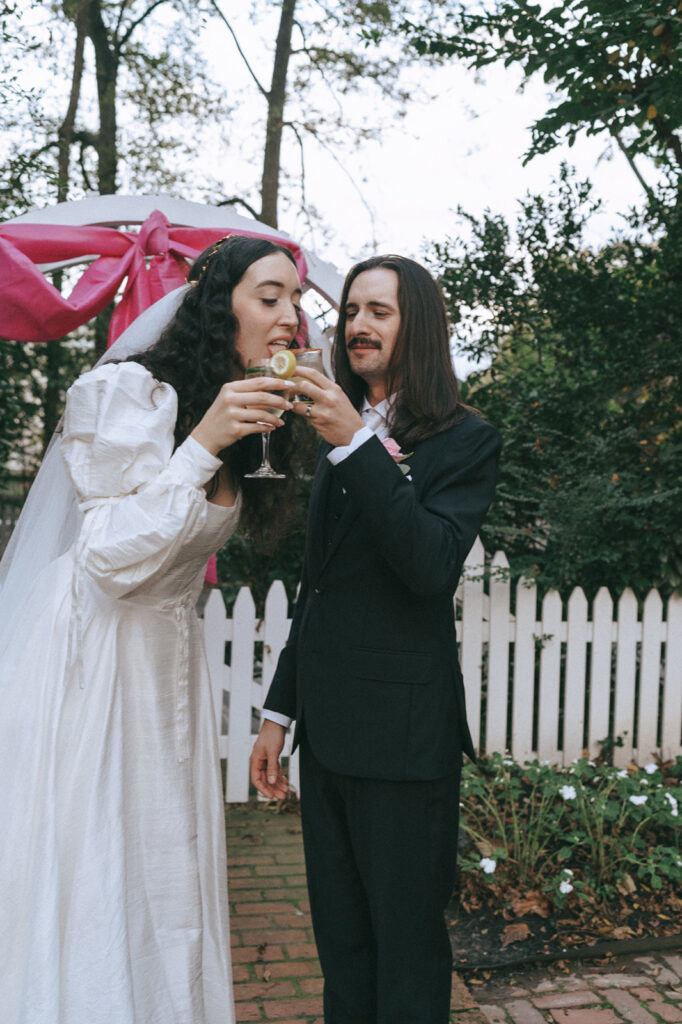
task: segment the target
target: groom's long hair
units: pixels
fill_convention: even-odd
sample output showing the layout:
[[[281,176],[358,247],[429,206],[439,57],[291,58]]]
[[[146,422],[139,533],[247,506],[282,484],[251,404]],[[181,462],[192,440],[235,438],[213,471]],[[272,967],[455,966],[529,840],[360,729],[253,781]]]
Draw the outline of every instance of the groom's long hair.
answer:
[[[394,271],[398,277],[398,300],[400,315],[400,325],[388,368],[386,395],[396,394],[389,416],[390,433],[405,449],[447,429],[473,411],[460,400],[458,386],[452,363],[445,305],[439,286],[426,269],[413,260],[395,255],[380,255],[362,261],[351,268],[344,283],[333,347],[333,358],[335,378],[357,408],[361,407],[366,391],[365,381],[352,371],[345,343],[346,309],[350,287],[357,276],[365,271],[381,267]]]

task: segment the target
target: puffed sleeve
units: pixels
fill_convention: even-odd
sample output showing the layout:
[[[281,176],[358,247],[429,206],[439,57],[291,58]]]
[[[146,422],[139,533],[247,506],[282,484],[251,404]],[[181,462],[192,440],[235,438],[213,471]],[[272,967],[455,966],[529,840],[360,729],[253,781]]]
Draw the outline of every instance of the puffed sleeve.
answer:
[[[86,572],[111,596],[120,597],[134,590],[155,574],[172,564],[181,547],[201,529],[208,511],[204,486],[221,466],[221,462],[190,437],[173,452],[178,397],[170,385],[156,381],[140,363],[105,364],[80,377],[68,391],[61,448],[85,518],[79,539],[79,559]]]

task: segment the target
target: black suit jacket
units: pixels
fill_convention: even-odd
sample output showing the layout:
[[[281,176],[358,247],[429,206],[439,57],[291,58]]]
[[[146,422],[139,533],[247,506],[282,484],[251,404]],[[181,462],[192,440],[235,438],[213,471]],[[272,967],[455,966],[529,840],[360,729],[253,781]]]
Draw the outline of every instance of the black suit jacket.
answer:
[[[317,759],[331,770],[355,776],[395,780],[439,778],[457,769],[463,752],[475,756],[466,720],[463,682],[457,657],[453,600],[462,567],[493,496],[500,439],[497,430],[475,414],[418,445],[408,459],[409,480],[374,436],[334,468],[325,456],[331,447],[323,442],[312,491],[302,580],[288,641],[281,654],[264,707],[296,719],[295,743],[303,731]],[[332,477],[346,490],[341,518],[335,525],[329,522]]]

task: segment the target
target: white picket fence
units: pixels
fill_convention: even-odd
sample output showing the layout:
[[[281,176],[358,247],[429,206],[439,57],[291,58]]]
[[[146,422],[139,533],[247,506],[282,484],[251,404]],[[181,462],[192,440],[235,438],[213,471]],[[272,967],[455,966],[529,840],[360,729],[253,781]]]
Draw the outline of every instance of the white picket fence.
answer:
[[[667,758],[682,754],[682,596],[671,597],[665,610],[658,591],[649,592],[639,617],[637,600],[630,589],[623,592],[615,609],[606,587],[597,593],[588,619],[588,603],[581,588],[574,590],[564,609],[558,592],[547,592],[538,611],[537,587],[518,583],[513,591],[505,573],[509,565],[503,552],[494,555],[490,584],[483,586],[483,548],[478,540],[467,560],[465,578],[456,595],[454,605],[470,727],[475,745],[480,752],[510,751],[516,760],[537,759],[567,765],[586,749],[592,757],[599,752],[601,739],[622,737],[613,757],[617,764],[646,763],[658,752]],[[249,589],[241,589],[231,617],[227,619],[221,594],[213,590],[204,609],[204,628],[216,717],[221,724],[220,753],[227,761],[226,801],[244,802],[249,796],[248,759],[259,726],[260,710],[289,628],[285,586],[278,581],[269,590],[263,619],[258,621]],[[290,783],[298,788],[297,755],[290,758]]]

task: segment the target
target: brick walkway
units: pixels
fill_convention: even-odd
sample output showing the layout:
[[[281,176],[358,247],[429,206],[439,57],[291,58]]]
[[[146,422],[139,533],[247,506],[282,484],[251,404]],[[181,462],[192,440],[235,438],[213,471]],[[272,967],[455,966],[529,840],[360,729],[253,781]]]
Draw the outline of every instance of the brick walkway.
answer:
[[[682,952],[668,952],[653,954],[634,954],[601,961],[588,961],[571,965],[568,969],[553,965],[548,968],[532,968],[515,972],[490,972],[487,980],[474,979],[478,984],[470,983],[482,1010],[490,1024],[675,1024],[682,1023]]]
[[[229,807],[227,813],[227,834],[235,1004],[237,1021],[260,1021],[281,1024],[322,1024],[322,978],[314,944],[307,897],[299,816],[294,812],[278,814],[264,805]],[[451,1021],[455,1024],[488,1024],[468,990],[454,975]]]

